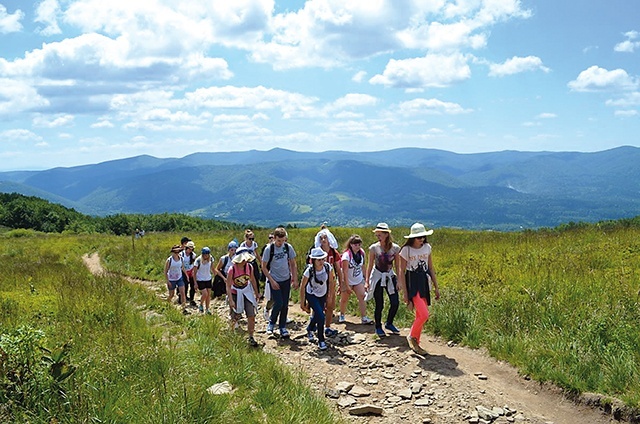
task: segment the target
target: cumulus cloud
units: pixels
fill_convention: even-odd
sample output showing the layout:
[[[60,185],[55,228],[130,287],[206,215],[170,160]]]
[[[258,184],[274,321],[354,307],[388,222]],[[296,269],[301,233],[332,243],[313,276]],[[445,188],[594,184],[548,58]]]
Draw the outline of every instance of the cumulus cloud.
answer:
[[[489,76],[500,77],[521,73],[523,72],[540,70],[546,73],[550,71],[550,69],[543,65],[542,60],[536,56],[518,57],[514,56],[501,64],[491,64],[490,67]]]
[[[49,128],[53,128],[71,125],[74,120],[74,116],[69,114],[57,114],[49,116],[41,115],[39,114],[34,117],[32,122],[35,127]]]
[[[42,137],[36,134],[29,130],[25,129],[11,129],[0,132],[0,139],[8,141],[33,141],[38,142],[42,140]]]
[[[640,92],[631,92],[633,93],[628,93],[622,97],[618,99],[614,100],[608,100],[606,103],[607,106],[611,106],[615,107],[626,108],[640,106]]]
[[[434,98],[430,99],[420,98],[400,103],[397,107],[397,112],[404,115],[438,114],[454,115],[473,112],[471,109],[465,109],[460,105],[456,103],[442,101]]]
[[[19,80],[0,78],[0,114],[5,115],[9,115],[49,105],[48,100],[41,96],[34,87]],[[0,68],[2,66],[0,58]]]
[[[580,92],[603,91],[632,90],[638,87],[638,83],[637,79],[632,77],[623,69],[616,69],[611,71],[594,65],[583,71],[578,75],[577,79],[569,82],[568,86],[571,90]]]
[[[541,113],[535,118],[542,119],[549,119],[556,118],[558,114],[545,112],[546,113]]]
[[[359,71],[352,77],[352,81],[359,83],[363,82],[367,74],[367,72],[365,71]]]
[[[43,35],[52,35],[59,34],[62,32],[58,24],[58,16],[61,10],[57,0],[43,0],[36,8],[36,15],[34,19],[35,22],[39,22],[45,24],[45,27],[38,31]]]
[[[640,38],[640,33],[637,31],[630,31],[623,34],[627,39],[624,41],[619,43],[614,46],[614,51],[619,52],[624,52],[633,53],[636,49],[640,48],[640,41],[634,41]]]
[[[467,62],[467,57],[461,54],[446,55],[430,54],[423,57],[399,60],[391,59],[387,64],[382,74],[375,75],[368,81],[372,84],[380,84],[390,87],[413,88],[440,87],[445,87],[457,82],[468,79],[471,75],[471,71]]]
[[[13,13],[9,13],[4,5],[0,3],[0,33],[4,34],[21,31],[23,25],[19,22],[24,18],[24,13],[18,9]]]

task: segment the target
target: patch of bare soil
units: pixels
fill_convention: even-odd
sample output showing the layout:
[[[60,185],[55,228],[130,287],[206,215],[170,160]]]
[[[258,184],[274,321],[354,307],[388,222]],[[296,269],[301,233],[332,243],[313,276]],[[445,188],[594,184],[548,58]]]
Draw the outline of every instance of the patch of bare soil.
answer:
[[[621,414],[597,401],[577,403],[564,396],[561,390],[526,379],[511,366],[490,357],[483,351],[461,347],[424,335],[421,344],[429,353],[423,357],[414,353],[408,348],[406,338],[409,329],[401,329],[401,336],[392,335],[382,338],[375,336],[373,325],[361,325],[356,317],[347,317],[347,323],[333,325],[339,332],[338,336],[327,338],[329,349],[321,352],[315,343],[308,341],[305,328],[309,316],[296,305],[290,305],[289,317],[293,319],[288,326],[292,336],[288,339],[265,335],[266,323],[260,312],[257,318],[256,338],[264,350],[279,357],[283,363],[308,375],[311,386],[321,393],[348,422],[384,424],[401,422],[416,423],[501,423],[566,424],[583,423],[600,424],[616,422]],[[82,257],[91,272],[98,274],[103,272],[98,254]],[[211,303],[219,315],[226,320],[229,309],[221,300]],[[166,298],[162,290],[164,283],[132,280],[147,286]],[[352,415],[365,405],[371,406],[367,415]],[[192,317],[197,320],[201,314],[192,308]]]

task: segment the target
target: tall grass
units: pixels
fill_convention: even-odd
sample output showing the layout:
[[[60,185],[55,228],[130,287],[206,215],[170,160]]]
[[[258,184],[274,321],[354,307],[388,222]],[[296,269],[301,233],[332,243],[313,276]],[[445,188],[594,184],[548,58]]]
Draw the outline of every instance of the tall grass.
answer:
[[[90,274],[80,260],[80,253],[96,249],[117,251],[121,244],[130,240],[113,237],[45,236],[36,234],[21,238],[19,244],[10,238],[0,238],[0,262],[11,265],[11,271],[0,275],[0,391],[0,422],[65,423],[91,422],[180,423],[207,422],[234,423],[315,421],[327,423],[340,421],[324,401],[307,386],[303,378],[289,371],[272,356],[248,347],[244,337],[228,331],[216,316],[188,319],[141,287],[114,276],[97,277]],[[211,396],[206,390],[211,384],[228,380],[236,390],[231,395]],[[55,359],[47,361],[41,359],[46,356],[45,347]]]

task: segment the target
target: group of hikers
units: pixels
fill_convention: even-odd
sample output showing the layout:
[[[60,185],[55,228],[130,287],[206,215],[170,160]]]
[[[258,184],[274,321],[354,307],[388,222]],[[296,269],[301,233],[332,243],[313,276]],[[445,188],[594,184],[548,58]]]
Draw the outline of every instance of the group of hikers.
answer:
[[[367,254],[362,246],[362,238],[356,234],[349,236],[340,254],[338,240],[324,224],[315,236],[313,245],[307,253],[306,264],[299,283],[295,248],[287,241],[288,235],[285,228],[279,226],[269,236],[269,240],[258,253],[259,246],[251,229],[244,230],[244,240],[239,245],[235,240],[228,243],[226,252],[216,264],[209,247],[203,247],[197,257],[195,253],[196,245],[187,236],[171,248],[171,256],[166,260],[164,270],[168,291],[168,301],[172,302],[177,290],[178,300],[186,314],[187,301],[202,313],[211,314],[210,306],[212,298],[225,296],[228,303],[231,327],[236,328],[241,317],[247,315],[248,343],[252,346],[259,346],[254,337],[256,316],[260,303],[264,301],[263,312],[267,324],[266,333],[270,336],[276,333],[282,338],[288,338],[290,334],[286,327],[291,289],[300,290],[300,307],[311,315],[306,330],[308,339],[322,350],[327,350],[326,337],[334,337],[339,331],[333,328],[337,296],[340,296],[338,323],[344,323],[350,295],[354,293],[357,298],[361,324],[373,324],[378,337],[401,333],[393,322],[399,307],[400,296],[409,309],[416,312],[407,340],[410,348],[421,356],[427,353],[420,345],[422,330],[429,316],[432,289],[437,300],[440,295],[427,236],[434,233],[420,223],[413,224],[404,244],[400,246],[394,242],[388,225],[382,221],[372,230],[378,241],[370,245]],[[368,318],[366,304],[372,298],[375,304],[373,319]],[[386,321],[382,321],[385,292],[390,301]],[[195,300],[196,288],[200,293],[199,306]],[[265,289],[261,293],[261,281]]]

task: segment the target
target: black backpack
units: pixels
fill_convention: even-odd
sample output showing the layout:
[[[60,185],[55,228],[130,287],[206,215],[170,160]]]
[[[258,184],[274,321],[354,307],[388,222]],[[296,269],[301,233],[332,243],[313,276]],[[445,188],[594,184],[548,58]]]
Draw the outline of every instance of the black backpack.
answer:
[[[269,259],[266,265],[267,270],[270,270],[270,266],[275,254],[275,244],[273,241],[269,246]],[[283,246],[283,249],[286,254],[288,259],[290,259],[289,249],[289,245],[286,241]]]

